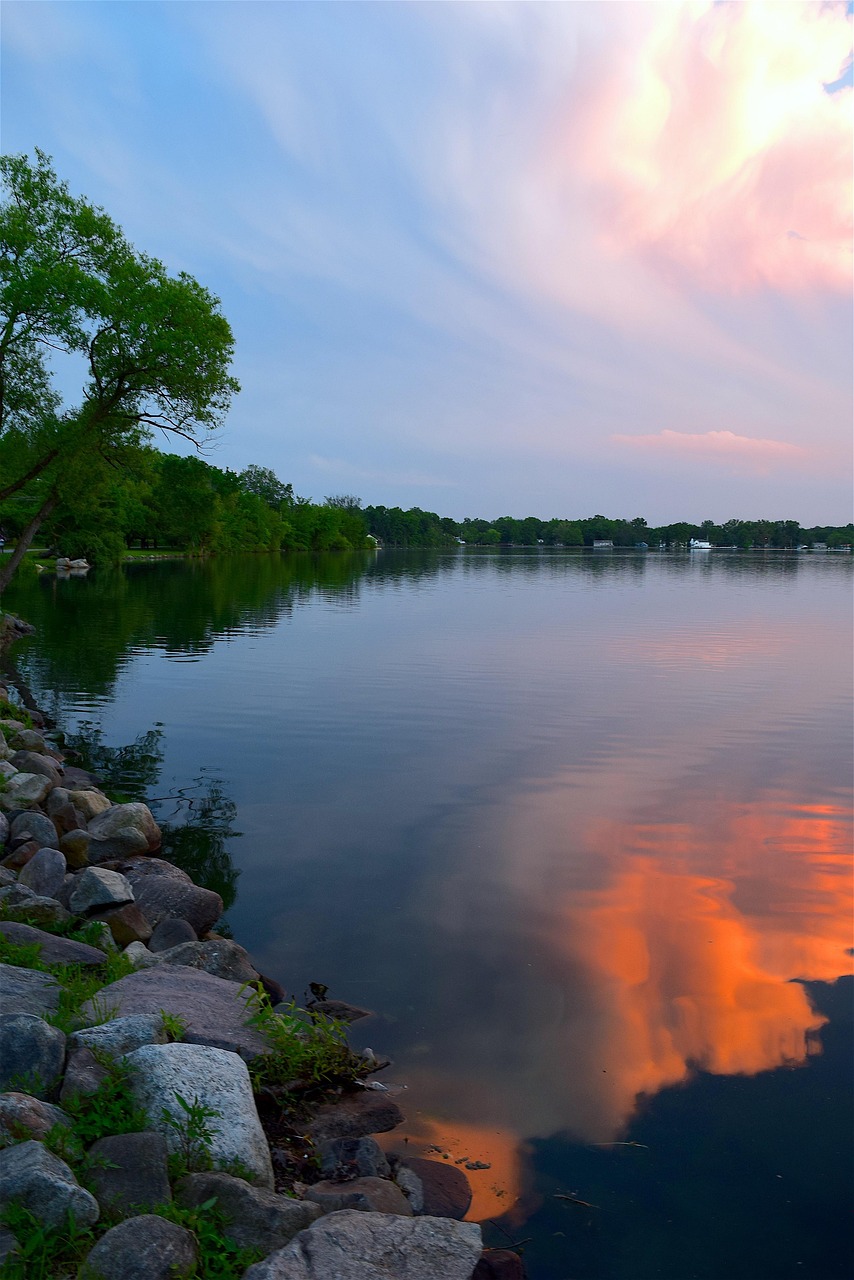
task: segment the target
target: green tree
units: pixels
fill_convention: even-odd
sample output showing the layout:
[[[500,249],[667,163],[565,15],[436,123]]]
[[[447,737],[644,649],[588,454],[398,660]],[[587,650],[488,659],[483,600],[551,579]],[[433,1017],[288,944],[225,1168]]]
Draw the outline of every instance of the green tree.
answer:
[[[62,502],[69,472],[92,458],[115,460],[123,450],[140,446],[155,427],[199,445],[221,424],[238,385],[229,373],[234,338],[215,297],[184,272],[171,277],[159,261],[135,251],[104,211],[72,195],[56,175],[47,156],[37,150],[35,164],[23,156],[0,156],[3,197],[0,207],[0,389],[0,502],[23,493],[35,508],[0,576],[2,591],[42,523]],[[64,407],[52,382],[48,356],[55,351],[81,360],[85,373],[78,403]]]
[[[240,473],[240,479],[242,486],[247,492],[255,495],[277,512],[282,505],[291,506],[294,502],[293,485],[281,482],[272,469],[253,464],[251,464]]]

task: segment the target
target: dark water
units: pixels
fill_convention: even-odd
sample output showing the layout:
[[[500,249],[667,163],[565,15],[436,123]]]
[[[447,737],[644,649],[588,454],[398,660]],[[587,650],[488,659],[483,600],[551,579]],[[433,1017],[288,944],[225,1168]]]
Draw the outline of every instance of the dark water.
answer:
[[[393,554],[314,561],[257,557],[198,564],[175,562],[60,583],[49,577],[15,587],[4,602],[37,622],[39,637],[16,648],[19,674],[68,732],[95,724],[110,749],[158,726],[129,763],[145,776],[161,817],[179,823],[174,854],[236,896],[227,919],[261,966],[299,996],[312,979],[380,1014],[358,1028],[363,1041],[395,1058],[387,1082],[402,1085],[410,1152],[427,1144],[492,1166],[469,1174],[489,1243],[522,1242],[530,1280],[776,1280],[851,1277],[851,993],[852,563],[849,556],[521,553]]]

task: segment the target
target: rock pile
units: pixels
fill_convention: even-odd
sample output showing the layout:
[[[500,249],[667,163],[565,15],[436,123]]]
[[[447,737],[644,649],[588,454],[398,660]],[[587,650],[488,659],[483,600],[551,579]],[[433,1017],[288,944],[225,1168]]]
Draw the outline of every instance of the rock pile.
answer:
[[[157,1210],[171,1203],[195,1210],[217,1203],[230,1242],[264,1257],[245,1272],[246,1280],[465,1280],[473,1276],[522,1275],[522,1269],[495,1271],[499,1255],[483,1250],[479,1225],[461,1221],[471,1199],[464,1175],[424,1161],[389,1162],[371,1135],[394,1127],[404,1118],[387,1095],[366,1090],[320,1107],[305,1127],[316,1156],[315,1178],[291,1185],[291,1195],[276,1189],[279,1153],[262,1125],[247,1063],[270,1050],[265,1035],[249,1022],[250,983],[263,981],[244,948],[211,932],[222,912],[222,899],[161,858],[159,826],[144,803],[112,804],[86,772],[67,765],[41,728],[9,715],[0,721],[0,946],[11,963],[0,963],[0,1211],[22,1203],[46,1228],[59,1225],[71,1211],[78,1226],[92,1226],[98,1239],[79,1271],[88,1280],[157,1280],[198,1274],[198,1238]],[[122,1063],[143,1128],[100,1137],[86,1152],[87,1186],[83,1187],[50,1138],[73,1124],[63,1107],[96,1092],[110,1073],[110,1063]],[[121,950],[130,962],[125,976],[105,985],[81,1006],[76,1030],[54,1026],[62,999],[62,965],[91,972]],[[213,1170],[170,1179],[170,1154],[182,1149],[188,1098],[218,1121],[210,1126],[205,1150]],[[96,946],[48,930],[85,923]],[[0,1226],[0,1263],[23,1245]],[[27,967],[27,955],[54,969]],[[180,1042],[169,1031],[180,1025]]]

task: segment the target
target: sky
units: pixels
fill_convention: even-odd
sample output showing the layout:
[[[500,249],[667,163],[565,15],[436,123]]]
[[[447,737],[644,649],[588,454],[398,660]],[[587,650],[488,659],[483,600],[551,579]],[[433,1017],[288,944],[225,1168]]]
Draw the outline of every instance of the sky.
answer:
[[[277,0],[3,1],[0,34],[0,144],[4,153],[46,151],[72,191],[106,208],[136,247],[195,277],[219,297],[236,337],[235,373],[243,388],[206,459],[219,467],[268,466],[304,496],[356,493],[364,503],[421,507],[451,517],[642,515],[652,524],[738,517],[840,525],[852,519],[852,148],[851,5],[792,0],[523,3],[281,3]]]

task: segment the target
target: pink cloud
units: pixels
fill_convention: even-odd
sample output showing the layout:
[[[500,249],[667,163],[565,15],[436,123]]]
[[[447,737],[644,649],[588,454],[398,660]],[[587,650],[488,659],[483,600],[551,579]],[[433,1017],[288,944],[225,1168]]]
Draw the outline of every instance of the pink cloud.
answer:
[[[730,462],[742,462],[763,468],[774,462],[800,462],[807,454],[807,450],[789,443],[772,439],[743,436],[728,430],[716,430],[700,433],[679,432],[663,428],[659,433],[639,435],[613,434],[611,440],[645,452],[658,452],[672,455]]]

